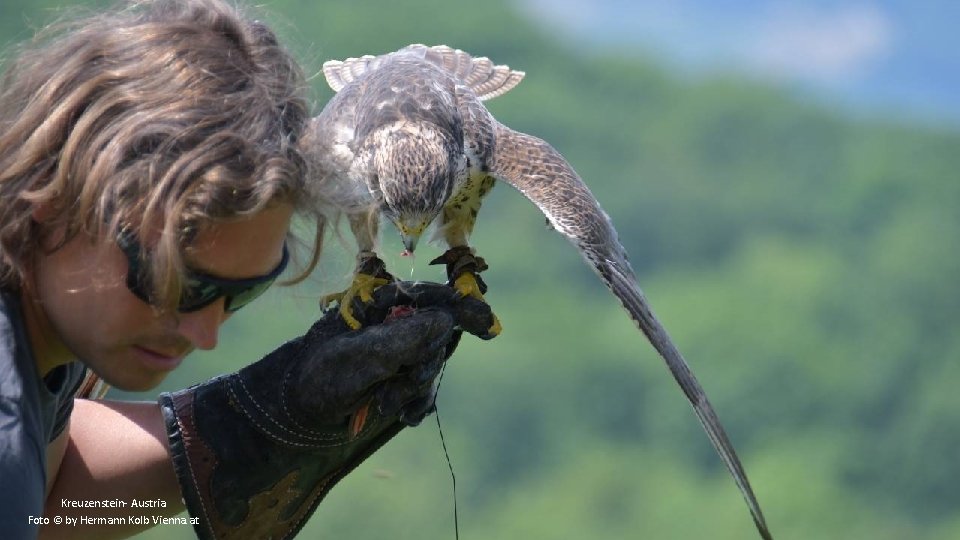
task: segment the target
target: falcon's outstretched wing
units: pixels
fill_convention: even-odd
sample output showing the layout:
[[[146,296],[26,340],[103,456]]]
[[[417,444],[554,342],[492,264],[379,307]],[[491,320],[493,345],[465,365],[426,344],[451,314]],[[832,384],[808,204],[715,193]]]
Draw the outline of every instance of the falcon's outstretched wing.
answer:
[[[539,207],[554,228],[572,242],[621,303],[661,356],[692,405],[709,438],[734,479],[747,503],[758,530],[765,540],[771,537],[761,510],[740,461],[704,391],[667,333],[652,312],[640,288],[612,223],[588,188],[564,158],[544,140],[512,130],[501,124],[496,124],[496,147],[489,174],[512,185]]]

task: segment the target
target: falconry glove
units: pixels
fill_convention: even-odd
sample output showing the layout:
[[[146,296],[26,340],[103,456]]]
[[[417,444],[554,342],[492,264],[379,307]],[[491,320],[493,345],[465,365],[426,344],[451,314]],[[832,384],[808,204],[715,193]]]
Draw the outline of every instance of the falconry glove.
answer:
[[[428,283],[393,282],[376,290],[372,304],[355,303],[355,311],[364,327],[352,332],[335,311],[328,311],[305,335],[290,341],[247,368],[160,398],[176,474],[190,515],[200,519],[195,528],[199,538],[293,538],[323,498],[336,483],[407,425],[417,425],[434,407],[436,377],[458,343],[462,329],[486,339],[493,315],[486,304],[473,298],[463,298],[448,286]]]

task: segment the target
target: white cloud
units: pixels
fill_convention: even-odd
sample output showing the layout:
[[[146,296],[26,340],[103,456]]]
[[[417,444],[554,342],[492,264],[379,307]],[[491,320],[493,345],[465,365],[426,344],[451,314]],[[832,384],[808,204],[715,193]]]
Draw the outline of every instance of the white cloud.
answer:
[[[558,26],[589,43],[615,45],[633,44],[692,66],[742,69],[770,77],[805,81],[829,85],[850,83],[865,75],[893,49],[894,23],[879,6],[869,3],[852,3],[842,0],[818,2],[818,6],[794,0],[743,0],[729,4],[698,0],[516,0],[540,21]]]
[[[824,83],[842,83],[860,78],[891,51],[893,43],[893,24],[878,7],[866,4],[816,8],[802,7],[795,4],[780,4],[760,13],[746,46],[739,52],[750,65],[769,74],[809,80]]]

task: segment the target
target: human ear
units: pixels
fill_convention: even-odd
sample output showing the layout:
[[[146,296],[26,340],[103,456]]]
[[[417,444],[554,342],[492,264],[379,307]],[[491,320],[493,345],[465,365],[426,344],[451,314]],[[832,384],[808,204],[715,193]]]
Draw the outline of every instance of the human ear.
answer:
[[[41,224],[47,224],[52,221],[56,213],[54,206],[51,201],[43,201],[41,202],[36,202],[32,203],[31,216],[34,222]]]

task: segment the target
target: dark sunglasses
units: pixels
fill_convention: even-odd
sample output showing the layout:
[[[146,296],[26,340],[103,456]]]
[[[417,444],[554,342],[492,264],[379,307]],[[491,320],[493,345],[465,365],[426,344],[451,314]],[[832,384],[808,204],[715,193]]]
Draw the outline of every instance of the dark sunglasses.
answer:
[[[182,313],[197,311],[211,304],[221,297],[225,298],[225,311],[234,312],[245,306],[264,293],[274,282],[287,266],[289,255],[286,244],[284,244],[282,258],[277,267],[267,274],[255,277],[242,279],[225,279],[187,268],[184,278],[177,310]],[[131,293],[150,305],[153,288],[149,272],[148,256],[132,231],[125,229],[119,235],[117,241],[118,245],[127,258],[128,266],[126,284]]]

